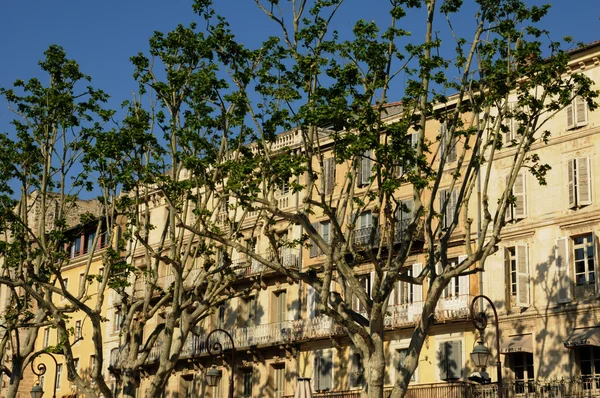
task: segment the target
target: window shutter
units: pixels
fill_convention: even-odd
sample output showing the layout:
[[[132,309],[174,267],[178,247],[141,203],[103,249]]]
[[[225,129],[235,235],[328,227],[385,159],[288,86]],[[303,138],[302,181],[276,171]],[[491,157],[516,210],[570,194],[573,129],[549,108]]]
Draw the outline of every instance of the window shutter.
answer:
[[[334,158],[325,159],[324,164],[325,186],[325,194],[328,195],[332,193],[335,185],[335,180],[336,164]]]
[[[329,349],[323,351],[320,363],[320,377],[319,390],[331,390],[332,386],[332,374],[333,366],[332,355],[332,351]]]
[[[372,151],[368,150],[363,153],[359,162],[359,167],[357,179],[358,185],[361,186],[367,185],[371,176],[372,163],[371,162],[371,155]]]
[[[414,284],[413,287],[413,302],[422,302],[423,300],[423,286],[421,285]],[[423,267],[421,263],[417,263],[412,265],[412,273],[413,277],[417,277],[421,274],[422,270]]]
[[[459,289],[459,295],[462,296],[466,296],[469,294],[470,288],[469,284],[470,280],[469,279],[469,275],[462,275],[458,277]],[[464,260],[468,258],[468,256],[464,255],[458,257],[458,264],[461,264]]]
[[[588,121],[587,116],[587,103],[582,97],[578,96],[574,100],[574,105],[575,127],[579,127],[582,126],[587,125]]]
[[[312,258],[318,256],[318,247],[314,240],[311,239],[310,254],[309,253],[310,258]],[[317,223],[312,223],[312,226],[318,233],[319,229],[319,224]]]
[[[572,129],[576,127],[575,121],[574,108],[574,104],[572,101],[572,103],[568,105],[565,107],[566,117],[566,129]]]
[[[513,188],[513,194],[515,198],[513,213],[515,219],[522,219],[527,216],[527,212],[526,205],[527,207],[526,196],[526,174],[522,171],[517,174]]]
[[[511,203],[507,203],[507,205],[505,211],[505,222],[513,221],[514,219],[513,215],[514,207]],[[506,176],[505,181],[506,179],[506,187],[508,187],[510,176]],[[514,195],[514,189],[510,192]]]
[[[449,140],[447,136],[447,130],[446,125],[447,124],[443,123],[440,126],[439,130],[440,140],[440,160],[446,154],[447,146]]]
[[[277,320],[279,322],[283,322],[287,320],[287,302],[286,297],[287,299],[286,291],[281,291],[277,296],[277,309],[278,307]]]
[[[598,236],[595,232],[594,234],[593,232],[592,237],[594,241],[594,276],[596,292],[600,292],[600,281],[598,276],[599,270],[598,259],[599,261],[599,253],[598,255],[599,245]]]
[[[439,346],[439,350],[437,355],[439,359],[438,365],[439,369],[440,380],[449,380],[449,355],[450,349],[449,342],[442,342]]]
[[[413,133],[411,133],[411,145],[413,149],[416,149],[418,146],[419,133],[415,132]]]
[[[530,303],[529,275],[528,262],[528,249],[526,245],[517,245],[515,248],[516,265],[517,279],[516,281],[517,285],[517,306],[525,308],[529,307]]]
[[[568,208],[572,208],[576,206],[575,190],[575,177],[574,173],[575,171],[574,167],[575,159],[570,159],[567,164],[568,182]]]
[[[449,365],[450,373],[452,379],[459,379],[461,376],[463,366],[462,363],[462,341],[458,340],[450,341],[450,357],[448,365]]]
[[[440,213],[442,214],[441,225],[442,223],[442,228],[447,228],[448,224],[447,219],[447,207],[445,211],[444,208],[445,203],[446,205],[446,199],[448,196],[448,191],[446,190],[442,190],[439,195],[440,205]]]
[[[588,205],[592,203],[591,198],[591,178],[590,157],[583,157],[576,159],[577,193],[576,201],[578,206]]]
[[[557,239],[556,262],[558,281],[558,288],[557,299],[559,303],[564,303],[572,301],[571,288],[570,264],[569,247],[569,237],[562,237]]]
[[[503,121],[504,126],[505,126],[507,131],[503,132],[503,136],[504,146],[509,146],[511,143],[512,138],[513,140],[512,129],[512,118],[507,115],[510,113],[512,113],[513,103],[507,103],[505,107],[505,111]]]

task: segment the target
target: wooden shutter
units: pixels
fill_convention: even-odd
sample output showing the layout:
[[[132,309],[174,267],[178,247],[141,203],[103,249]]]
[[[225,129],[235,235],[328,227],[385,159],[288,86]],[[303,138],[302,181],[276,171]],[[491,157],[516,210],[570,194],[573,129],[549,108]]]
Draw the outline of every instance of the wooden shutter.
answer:
[[[446,202],[448,196],[448,192],[447,190],[443,190],[439,192],[440,210],[441,215],[442,213],[441,225],[442,223],[442,228],[447,228],[448,223],[447,220],[447,206],[445,211],[444,209],[444,205],[448,206]]]
[[[515,219],[522,219],[526,217],[527,215],[526,188],[526,176],[524,172],[520,171],[517,175],[515,181],[512,192],[515,198],[513,213]]]
[[[571,208],[575,207],[577,203],[575,193],[575,159],[570,159],[567,163],[568,185],[568,207]]]
[[[558,280],[558,286],[557,299],[559,303],[564,303],[572,301],[571,286],[570,260],[569,251],[569,237],[561,237],[557,239],[556,261],[556,265]]]
[[[309,257],[312,258],[318,256],[318,247],[314,240],[311,239],[310,252]],[[318,233],[319,229],[319,223],[312,223],[312,226]]]
[[[576,127],[574,111],[574,104],[573,102],[565,107],[566,117],[566,129],[572,129]]]
[[[469,294],[470,290],[470,279],[469,275],[462,275],[458,277],[459,289],[459,295],[462,296],[466,296]],[[464,260],[468,258],[468,256],[464,255],[458,257],[458,264],[461,264]]]
[[[411,147],[414,149],[416,149],[418,145],[419,133],[415,132],[410,134],[411,140],[410,138]]]
[[[332,373],[333,369],[332,352],[329,348],[320,352],[315,352],[315,390],[319,391],[330,390],[332,387]]]
[[[458,193],[456,189],[451,190],[453,191],[448,191],[448,190],[440,192],[440,198],[442,209],[445,202],[447,202],[445,212],[443,219],[443,227],[448,229],[453,220],[455,211],[456,211]]]
[[[591,171],[590,158],[588,157],[576,158],[576,174],[577,180],[576,185],[577,191],[576,189],[577,195],[576,200],[578,206],[588,205],[592,203],[591,198]]]
[[[528,250],[527,245],[515,245],[516,269],[517,299],[516,297],[517,306],[525,308],[529,307],[530,303],[529,275],[528,260]]]
[[[438,358],[440,358],[439,367],[440,380],[449,380],[458,379],[461,377],[462,365],[462,341],[458,340],[453,341],[442,342],[439,347]]]
[[[575,127],[578,127],[582,126],[587,125],[588,121],[587,114],[587,103],[582,97],[578,96],[574,100],[574,106],[573,104],[574,112],[574,119]]]
[[[360,354],[356,349],[351,349],[351,364],[349,377],[349,381],[350,387],[354,387],[361,386],[363,382],[364,367],[362,362],[362,358]]]
[[[440,126],[439,130],[440,140],[440,160],[445,154],[448,141],[446,124],[442,123]]]
[[[371,152],[373,151],[368,150],[363,153],[359,161],[359,166],[357,180],[359,186],[363,186],[368,184],[371,176],[371,171],[372,167],[371,160]]]
[[[598,264],[599,256],[599,243],[598,236],[596,232],[592,233],[592,238],[594,242],[594,277],[595,283],[596,293],[600,292],[600,278],[598,277],[599,273],[599,262]]]
[[[286,291],[282,291],[278,293],[276,297],[277,301],[277,306],[276,304],[277,309],[276,320],[278,322],[283,322],[288,319],[287,318],[287,298]]]
[[[423,300],[423,286],[421,285],[414,284],[413,287],[413,302],[422,302]],[[417,263],[412,265],[412,275],[413,277],[417,277],[421,274],[422,270],[423,267],[421,263]]]
[[[327,195],[332,193],[335,185],[335,180],[336,164],[334,158],[325,159],[324,164],[325,186],[325,194]]]

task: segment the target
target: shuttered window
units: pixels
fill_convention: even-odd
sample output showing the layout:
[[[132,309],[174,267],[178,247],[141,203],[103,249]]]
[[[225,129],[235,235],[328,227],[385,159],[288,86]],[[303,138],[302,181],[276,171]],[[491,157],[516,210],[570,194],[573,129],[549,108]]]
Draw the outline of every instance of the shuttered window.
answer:
[[[579,96],[576,96],[571,103],[565,108],[566,116],[566,120],[567,130],[587,125],[588,121],[587,112],[587,104],[585,100]]]
[[[287,305],[287,297],[285,289],[284,291],[280,291],[274,292],[272,296],[271,317],[271,322],[283,322],[287,320],[287,314],[288,310]]]
[[[440,152],[442,157],[446,155],[445,160],[448,163],[457,161],[456,136],[452,135],[448,128],[445,123],[441,124],[439,132],[440,134]]]
[[[513,200],[507,205],[506,212],[505,221],[511,221],[523,219],[527,217],[527,202],[526,179],[526,173],[522,170],[517,174],[512,191]]]
[[[512,102],[508,104],[507,103],[506,116],[504,120],[504,125],[506,129],[504,133],[504,146],[510,146],[513,144],[513,140],[518,141],[518,135],[520,124],[518,117],[519,112],[522,112],[522,108],[518,106],[518,102]]]
[[[414,199],[407,199],[399,202],[396,213],[396,220],[397,222],[395,234],[395,242],[398,243],[403,239],[405,231],[412,220],[414,205]]]
[[[312,318],[320,316],[320,312],[318,309],[317,304],[319,299],[319,295],[317,291],[311,286],[307,284],[307,300],[308,314],[309,318]]]
[[[438,359],[440,380],[444,380],[448,381],[453,380],[460,379],[463,366],[462,344],[462,340],[454,340],[440,343],[437,355]]]
[[[511,300],[506,304],[509,308],[513,306],[525,308],[529,307],[530,303],[530,294],[529,281],[530,277],[528,263],[528,249],[526,245],[518,245],[514,247],[507,248],[505,252],[506,258],[506,262],[508,273],[509,299]]]
[[[557,299],[559,303],[569,302],[572,300],[571,285],[570,266],[569,243],[569,237],[562,237],[557,239],[556,246],[556,266],[558,278],[558,286]]]
[[[272,367],[273,377],[273,398],[280,398],[284,396],[285,390],[285,367],[281,366]]]
[[[352,388],[362,386],[364,383],[364,367],[361,355],[359,352],[354,349],[351,353],[351,364],[349,376],[349,387]]]
[[[332,350],[329,349],[325,350],[320,350],[314,351],[314,375],[313,379],[315,391],[328,391],[332,389],[333,361]]]
[[[369,184],[372,173],[372,151],[368,150],[363,153],[360,157],[358,161],[357,184],[360,187],[365,186]]]
[[[318,247],[314,240],[311,239],[310,244],[310,251],[309,255],[311,259],[312,258],[318,256],[319,252]],[[319,223],[312,223],[312,226],[318,233],[319,229]]]
[[[594,237],[592,233],[574,237],[573,238],[573,251],[574,273],[575,285],[594,285],[596,280],[595,269],[595,246]]]
[[[371,274],[367,274],[359,277],[359,282],[364,290],[369,297],[371,293]],[[356,295],[353,295],[352,308],[357,312],[365,314],[366,310]]]
[[[336,163],[334,158],[329,158],[324,160],[323,168],[324,178],[324,193],[327,195],[332,194],[335,186],[336,170]]]
[[[455,188],[451,191],[447,190],[441,190],[439,195],[440,201],[440,210],[442,213],[442,220],[441,220],[443,229],[449,228],[453,220],[456,211],[458,198],[458,192]]]
[[[396,349],[394,355],[393,359],[394,363],[394,369],[396,373],[396,380],[402,376],[403,368],[405,359],[408,355],[408,348],[403,348],[401,349]],[[411,378],[411,382],[416,382],[416,369]]]
[[[245,398],[252,398],[253,375],[253,371],[250,367],[249,369],[244,369],[243,374],[243,386],[242,397]]]
[[[567,164],[568,182],[568,204],[570,208],[573,208],[592,204],[591,179],[591,165],[589,157],[583,157],[569,160]]]

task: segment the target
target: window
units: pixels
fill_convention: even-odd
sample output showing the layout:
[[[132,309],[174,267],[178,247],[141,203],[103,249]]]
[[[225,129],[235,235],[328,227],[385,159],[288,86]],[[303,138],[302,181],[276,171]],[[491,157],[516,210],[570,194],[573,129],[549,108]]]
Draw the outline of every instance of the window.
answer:
[[[378,236],[377,231],[373,231],[373,227],[376,226],[374,221],[374,217],[371,211],[365,211],[358,216],[355,230],[354,234],[354,242],[356,245],[363,246],[378,243]]]
[[[358,160],[357,181],[357,185],[360,187],[364,186],[369,185],[372,173],[372,150],[367,150],[362,154]]]
[[[504,126],[506,129],[504,132],[504,143],[505,147],[511,146],[513,144],[513,140],[517,141],[518,139],[520,125],[520,121],[518,116],[521,111],[522,114],[523,108],[519,107],[517,102],[511,102],[507,104],[504,122]]]
[[[439,344],[437,357],[438,355],[439,372],[440,380],[444,380],[449,381],[459,379],[461,378],[461,373],[463,366],[462,340],[453,340],[451,341],[446,341]]]
[[[324,160],[323,166],[324,184],[324,191],[325,195],[332,194],[335,186],[336,170],[336,163],[334,158],[329,158]]]
[[[440,132],[440,157],[445,157],[445,162],[448,163],[457,161],[456,137],[448,128],[446,123],[442,123],[440,126],[439,134]]]
[[[221,328],[225,326],[225,315],[226,309],[225,305],[221,304],[218,308],[217,319],[217,328]]]
[[[394,363],[395,376],[395,380],[398,380],[398,378],[402,377],[403,368],[404,362],[409,352],[408,348],[400,348],[395,350],[393,359]],[[416,382],[416,369],[411,378],[411,382]]]
[[[529,277],[528,260],[528,250],[526,245],[518,245],[514,247],[505,248],[505,259],[506,269],[508,273],[508,292],[509,298],[507,307],[510,309],[512,307],[529,307],[530,303]]]
[[[533,354],[531,353],[520,352],[516,353],[509,354],[510,367],[514,374],[515,384],[515,393],[520,394],[534,392],[534,373]]]
[[[356,349],[352,349],[351,356],[351,361],[349,373],[349,387],[352,388],[359,387],[363,386],[364,382],[364,367],[362,357],[360,353]]]
[[[583,126],[587,125],[588,121],[587,114],[587,104],[585,100],[579,96],[576,96],[573,100],[570,105],[565,108],[566,116],[566,129],[568,130],[577,128]]]
[[[79,256],[81,253],[81,244],[82,238],[83,237],[79,236],[75,238],[71,241],[70,248],[70,257],[73,258]]]
[[[113,332],[118,332],[121,330],[121,326],[123,318],[122,317],[121,310],[119,307],[115,307],[114,309],[113,328]]]
[[[358,277],[360,283],[366,293],[369,297],[371,293],[371,274],[367,274]],[[357,295],[353,295],[352,303],[352,307],[354,311],[361,313],[366,313],[366,309],[360,301]]]
[[[594,346],[583,346],[577,348],[577,351],[579,362],[580,373],[582,377],[584,389],[600,389],[600,347]]]
[[[312,224],[313,227],[326,243],[330,243],[331,239],[331,225],[330,221],[324,221]],[[314,240],[311,239],[310,252],[309,256],[312,258],[319,256],[323,254],[322,252]]]
[[[512,201],[509,202],[506,209],[505,221],[514,221],[525,218],[527,217],[526,184],[526,175],[524,171],[520,171],[517,175],[512,190]],[[508,183],[508,176],[507,181]]]
[[[238,312],[238,322],[240,327],[244,327],[253,326],[258,324],[257,313],[257,303],[256,296],[249,296],[249,297],[241,299],[242,308]]]
[[[570,237],[561,237],[557,239],[556,246],[556,266],[558,277],[558,285],[557,298],[559,303],[570,302],[574,296],[579,299],[593,297],[597,290],[597,279],[595,274],[596,254],[596,236],[591,232],[586,234]]]
[[[595,284],[595,272],[594,240],[592,234],[585,234],[587,235],[578,236],[573,238],[574,269],[575,283],[577,285]]]
[[[308,313],[308,317],[311,318],[317,317],[321,315],[317,304],[319,299],[319,295],[317,291],[311,286],[307,284],[307,291]]]
[[[48,327],[44,329],[44,348],[48,348],[50,344],[50,327],[49,329]]]
[[[77,320],[75,323],[75,327],[74,332],[76,340],[77,339],[81,339],[82,337],[82,322],[81,320]]]
[[[271,322],[283,322],[287,320],[287,303],[286,299],[287,299],[286,291],[284,290],[282,291],[278,291],[273,293],[272,297],[271,314]]]
[[[442,297],[447,299],[452,298],[457,298],[460,296],[464,297],[469,294],[469,275],[463,275],[461,276],[457,276],[451,279],[446,287],[442,293]],[[460,257],[448,258],[448,266],[454,268],[464,260],[467,256],[458,256]],[[440,275],[444,271],[441,264],[439,262],[436,267],[436,272]]]
[[[569,160],[567,164],[568,182],[568,202],[569,208],[581,207],[592,203],[591,193],[591,166],[589,157],[583,157]]]
[[[397,281],[391,296],[390,304],[395,305],[400,305],[411,304],[415,302],[420,302],[423,300],[422,291],[423,286],[400,281]],[[418,263],[412,265],[411,269],[406,273],[410,276],[420,276],[422,269],[422,264]]]
[[[333,371],[332,349],[327,349],[325,350],[320,350],[314,351],[314,376],[313,374],[314,391],[317,392],[328,391],[332,389]]]
[[[91,355],[90,358],[90,362],[89,366],[90,372],[90,377],[92,378],[94,377],[94,373],[96,369],[96,360],[95,355]],[[92,383],[94,383],[94,380],[92,380]]]
[[[412,220],[413,214],[414,203],[413,199],[407,199],[399,202],[396,211],[396,219],[395,242],[398,243],[402,241],[405,232],[408,226]]]
[[[452,191],[446,190],[441,190],[439,195],[440,203],[440,212],[442,216],[441,220],[442,228],[446,229],[451,226],[454,218],[457,206],[458,200],[458,190],[454,189]]]
[[[75,373],[79,374],[79,358],[74,358],[73,360],[73,364],[75,371]],[[71,389],[74,389],[75,387],[75,385],[72,381],[71,383]]]
[[[418,145],[419,133],[413,132],[415,133],[408,133],[404,138],[404,144],[402,148],[398,152],[399,159],[397,164],[394,168],[394,173],[397,177],[401,177],[405,171],[411,168],[411,161],[415,158],[416,154],[415,152]]]
[[[85,293],[86,284],[85,276],[82,272],[79,276],[79,296],[81,296]]]
[[[273,394],[273,398],[280,398],[284,396],[285,390],[285,367],[277,365],[272,367]]]
[[[56,388],[58,389],[62,388],[61,387],[62,374],[63,364],[57,364],[56,371]]]
[[[252,368],[247,368],[243,370],[243,385],[242,398],[252,398],[253,382],[253,372]]]
[[[278,194],[281,195],[287,195],[290,191],[290,186],[288,182],[287,181],[283,181],[285,182],[280,183],[278,187]]]

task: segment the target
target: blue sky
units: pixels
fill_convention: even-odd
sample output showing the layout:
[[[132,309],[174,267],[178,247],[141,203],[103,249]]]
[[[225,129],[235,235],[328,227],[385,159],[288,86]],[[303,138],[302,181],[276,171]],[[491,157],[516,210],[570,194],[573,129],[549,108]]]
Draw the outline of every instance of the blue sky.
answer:
[[[27,79],[33,76],[39,76],[38,62],[50,44],[59,44],[66,49],[68,57],[78,61],[83,72],[93,77],[93,86],[103,89],[113,97],[110,107],[118,107],[123,100],[131,98],[131,92],[136,90],[136,85],[131,77],[132,69],[128,57],[147,49],[147,41],[155,30],[168,31],[180,23],[187,24],[198,19],[191,10],[191,0],[18,0],[3,0],[0,16],[0,47],[2,58],[0,65],[0,87],[9,87],[15,79]],[[600,2],[596,0],[555,0],[549,15],[542,26],[552,30],[555,39],[569,34],[578,41],[589,42],[600,39]],[[236,34],[247,42],[255,44],[272,33],[272,26],[257,10],[253,0],[215,0],[219,12],[228,17]],[[350,29],[356,19],[378,20],[384,17],[383,9],[389,4],[388,0],[348,0],[348,5],[339,17],[340,29]],[[9,121],[13,118],[4,101],[0,100],[0,131],[10,131]],[[409,21],[408,30],[418,29],[422,21]],[[473,23],[473,18],[466,12],[464,24]],[[539,0],[525,0],[531,4],[544,4]]]

